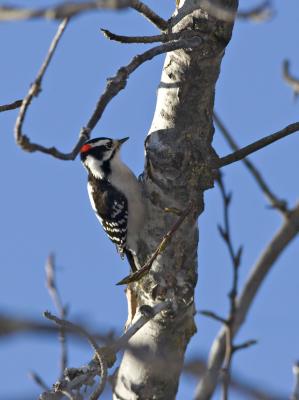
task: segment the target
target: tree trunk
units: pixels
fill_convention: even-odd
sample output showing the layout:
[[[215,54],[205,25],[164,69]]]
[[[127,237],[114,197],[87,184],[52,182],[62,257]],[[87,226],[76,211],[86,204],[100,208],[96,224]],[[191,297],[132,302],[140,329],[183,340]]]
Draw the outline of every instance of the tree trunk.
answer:
[[[213,172],[209,165],[217,156],[211,146],[214,130],[212,122],[215,88],[225,48],[230,39],[238,1],[234,0],[205,1],[197,0],[182,0],[172,19],[173,33],[192,29],[200,34],[203,40],[197,48],[175,51],[167,54],[159,87],[156,108],[152,124],[146,140],[146,160],[142,183],[148,210],[148,217],[139,245],[140,250],[138,256],[141,266],[151,254],[178,217],[174,212],[166,212],[165,208],[184,210],[191,201],[194,207],[179,229],[173,236],[169,245],[154,263],[149,274],[131,286],[139,305],[154,305],[162,301],[170,301],[172,310],[163,312],[147,323],[130,341],[130,347],[125,352],[115,380],[114,399],[175,399],[186,348],[191,337],[196,331],[194,320],[194,290],[197,280],[197,257],[198,237],[197,218],[204,208],[203,191],[213,187]]]

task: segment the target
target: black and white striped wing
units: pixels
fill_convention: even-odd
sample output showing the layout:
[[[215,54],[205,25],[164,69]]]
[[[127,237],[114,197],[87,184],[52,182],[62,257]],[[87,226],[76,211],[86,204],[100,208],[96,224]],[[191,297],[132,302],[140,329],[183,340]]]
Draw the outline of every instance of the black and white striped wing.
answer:
[[[116,189],[107,181],[89,180],[88,185],[88,191],[91,204],[100,222],[111,241],[115,243],[121,255],[123,254],[125,247],[127,235],[128,209],[127,201],[124,195]]]

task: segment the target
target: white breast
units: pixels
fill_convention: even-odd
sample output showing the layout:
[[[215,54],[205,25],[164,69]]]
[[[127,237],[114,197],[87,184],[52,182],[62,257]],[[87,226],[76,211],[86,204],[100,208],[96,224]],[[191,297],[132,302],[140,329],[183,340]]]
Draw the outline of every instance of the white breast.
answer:
[[[144,204],[142,200],[142,195],[140,186],[137,179],[133,173],[121,160],[118,153],[117,153],[111,162],[111,173],[109,177],[111,184],[123,193],[126,197],[128,201],[128,224],[127,247],[133,251],[137,251],[136,240],[138,239],[139,233],[144,221]]]

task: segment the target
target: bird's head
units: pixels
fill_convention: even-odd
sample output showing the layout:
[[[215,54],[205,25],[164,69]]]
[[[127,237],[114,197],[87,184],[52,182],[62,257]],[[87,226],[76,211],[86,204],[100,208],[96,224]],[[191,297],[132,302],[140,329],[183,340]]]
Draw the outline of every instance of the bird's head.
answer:
[[[118,159],[118,156],[121,145],[129,139],[128,137],[121,139],[114,139],[102,137],[89,140],[81,147],[80,152],[81,161],[90,173],[96,177],[96,178],[103,179],[109,175],[111,171],[111,161]]]

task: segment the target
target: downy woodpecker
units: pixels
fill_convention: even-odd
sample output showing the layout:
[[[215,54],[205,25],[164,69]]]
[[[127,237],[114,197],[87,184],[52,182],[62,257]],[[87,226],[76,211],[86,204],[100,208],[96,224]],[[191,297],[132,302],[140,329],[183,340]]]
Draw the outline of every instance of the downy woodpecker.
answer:
[[[137,179],[133,173],[120,159],[120,146],[129,139],[128,137],[118,140],[103,137],[93,139],[88,141],[81,147],[80,152],[81,160],[88,172],[88,183],[87,185],[89,197],[93,210],[111,241],[115,243],[122,259],[125,253],[127,257],[133,272],[137,269],[135,260],[135,256],[137,249],[137,242],[140,230],[144,221],[144,207],[141,190]]]

